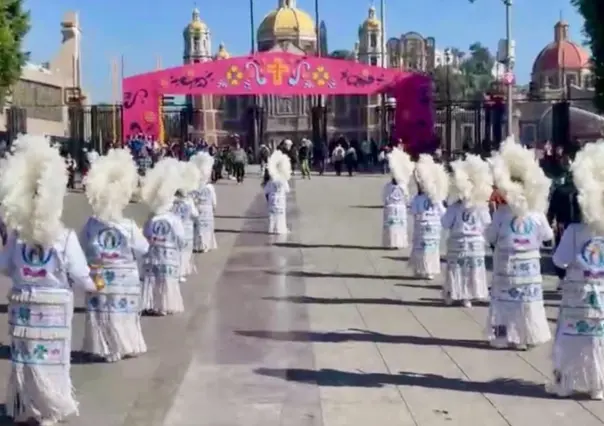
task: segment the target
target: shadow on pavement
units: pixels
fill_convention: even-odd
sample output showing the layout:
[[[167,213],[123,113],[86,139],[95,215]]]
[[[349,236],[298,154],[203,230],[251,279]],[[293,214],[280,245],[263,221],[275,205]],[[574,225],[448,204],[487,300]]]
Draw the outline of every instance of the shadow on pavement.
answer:
[[[266,271],[266,274],[280,276],[287,276],[303,278],[335,278],[358,279],[392,280],[403,281],[409,279],[414,279],[411,277],[396,275],[379,275],[371,274],[349,273],[328,273],[318,272],[296,271],[287,271],[283,272],[277,271]]]
[[[474,349],[493,350],[486,341],[480,340],[449,339],[433,337],[426,337],[407,335],[394,335],[354,329],[349,329],[349,332],[324,332],[298,331],[294,330],[290,331],[252,330],[247,331],[243,330],[238,330],[234,332],[239,336],[288,342],[308,342],[331,343],[354,342],[388,343],[393,344],[406,344],[422,346],[436,346],[457,347]]]
[[[439,290],[443,289],[441,285],[427,284],[416,284],[398,283],[400,284],[395,284],[395,286],[400,287],[414,288],[419,289]],[[414,278],[410,278],[408,279],[413,279],[419,281],[422,279],[415,277]]]
[[[258,215],[248,215],[250,216],[242,215],[214,215],[215,219],[236,219],[251,220],[255,220],[266,219],[267,217],[266,215],[262,216]]]
[[[543,385],[527,381],[501,378],[485,382],[480,382],[455,378],[450,378],[434,374],[420,374],[402,371],[398,374],[350,372],[332,369],[313,370],[309,369],[282,369],[258,368],[253,371],[260,375],[283,379],[283,380],[329,387],[354,387],[379,388],[386,385],[405,386],[413,386],[434,389],[439,389],[488,394],[507,395],[549,399],[554,399],[545,392]]]
[[[382,205],[351,205],[350,208],[367,209],[382,209],[385,207]]]
[[[386,298],[327,298],[304,296],[278,297],[274,297],[262,297],[263,300],[304,304],[332,304],[336,305],[349,304],[367,304],[386,305],[409,306],[440,306],[444,303],[440,300],[434,299],[427,299],[431,302],[411,301],[407,301],[398,299]]]
[[[283,243],[280,242],[273,245],[282,248],[309,249],[324,248],[338,249],[365,250],[386,251],[390,249],[379,246],[366,246],[356,245],[334,244],[309,244],[289,242]]]
[[[215,233],[237,234],[263,234],[267,235],[267,231],[251,230],[247,230],[243,229],[239,230],[231,229],[215,229]]]

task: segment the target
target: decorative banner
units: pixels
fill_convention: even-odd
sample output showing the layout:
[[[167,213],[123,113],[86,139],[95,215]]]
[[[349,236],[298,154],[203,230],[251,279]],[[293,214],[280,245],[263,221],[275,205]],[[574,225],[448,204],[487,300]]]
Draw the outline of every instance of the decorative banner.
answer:
[[[306,95],[365,95],[387,92],[397,99],[397,108],[395,118],[395,134],[407,143],[417,143],[428,139],[427,128],[432,136],[433,118],[430,78],[424,75],[402,72],[398,70],[366,65],[350,61],[317,57],[309,57],[286,53],[260,53],[252,56],[186,65],[175,68],[138,75],[123,80],[124,138],[139,132],[159,138],[160,124],[160,99],[162,95],[197,95],[206,94],[227,95],[275,95],[279,96]]]

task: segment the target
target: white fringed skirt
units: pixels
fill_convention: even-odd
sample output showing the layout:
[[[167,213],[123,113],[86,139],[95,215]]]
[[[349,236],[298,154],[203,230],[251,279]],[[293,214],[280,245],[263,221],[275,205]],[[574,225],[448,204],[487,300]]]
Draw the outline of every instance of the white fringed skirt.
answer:
[[[434,276],[440,274],[441,270],[440,253],[440,239],[433,239],[428,241],[418,240],[414,240],[409,259],[409,266],[414,271],[415,275],[424,277],[429,276]]]
[[[83,351],[103,357],[111,361],[116,361],[126,356],[135,356],[146,352],[147,348],[143,334],[140,320],[141,296],[141,285],[138,273],[135,271],[121,272],[117,270],[110,271],[115,277],[114,281],[108,283],[102,291],[93,293],[86,293],[86,318]]]
[[[397,249],[403,249],[407,248],[409,244],[408,238],[407,226],[405,222],[404,224],[390,225],[384,224],[383,228],[382,237],[382,246],[386,248]]]
[[[289,231],[287,226],[286,213],[269,213],[268,220],[268,234],[276,234],[281,235],[288,234]]]
[[[494,283],[491,289],[491,299],[487,323],[487,336],[489,341],[502,344],[523,345],[533,346],[547,342],[551,339],[551,334],[547,319],[543,301],[542,283],[537,283],[512,286]]]
[[[449,255],[447,260],[446,275],[443,285],[443,298],[456,301],[488,300],[489,296],[489,292],[485,264],[484,255],[480,256],[457,256]]]
[[[64,289],[48,290],[38,289],[34,292],[14,288],[9,295],[9,335],[11,339],[11,366],[6,399],[6,409],[7,415],[14,418],[18,423],[29,419],[60,421],[71,415],[78,415],[78,404],[75,398],[70,376],[71,326],[73,314],[73,296],[70,290]]]
[[[184,312],[184,304],[181,292],[179,280],[179,276],[175,274],[169,274],[158,272],[158,265],[148,265],[149,272],[145,274],[143,285],[142,304],[142,309],[164,315],[180,313]]]

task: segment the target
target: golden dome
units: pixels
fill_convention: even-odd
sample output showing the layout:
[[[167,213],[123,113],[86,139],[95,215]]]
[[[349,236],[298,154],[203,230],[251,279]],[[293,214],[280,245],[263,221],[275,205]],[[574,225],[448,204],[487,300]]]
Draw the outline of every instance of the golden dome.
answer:
[[[376,10],[374,6],[370,6],[368,13],[368,18],[364,21],[363,26],[362,24],[363,29],[375,30],[379,30],[381,27],[381,23],[379,19],[377,19],[376,14]]]
[[[193,9],[191,22],[189,23],[185,29],[185,33],[199,33],[206,32],[208,29],[207,25],[200,19],[200,11],[196,8]]]
[[[228,59],[230,58],[230,54],[229,53],[226,49],[224,43],[220,43],[218,51],[216,55],[215,54],[215,59]]]
[[[277,9],[267,14],[261,23],[257,31],[258,41],[270,41],[282,39],[299,39],[316,40],[315,24],[310,15],[303,11],[295,7],[290,6],[289,2],[285,3]]]

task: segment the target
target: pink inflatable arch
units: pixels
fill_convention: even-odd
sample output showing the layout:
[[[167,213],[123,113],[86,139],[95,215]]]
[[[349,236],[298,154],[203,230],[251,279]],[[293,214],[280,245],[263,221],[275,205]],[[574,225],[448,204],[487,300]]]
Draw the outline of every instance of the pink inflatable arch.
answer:
[[[428,76],[337,59],[303,56],[287,53],[259,53],[254,55],[193,64],[133,76],[123,79],[123,135],[126,140],[131,134],[142,133],[155,137],[159,135],[160,100],[162,95],[199,95],[203,94],[232,95],[343,95],[386,93],[396,99],[394,138],[400,138],[407,144],[418,148],[433,141],[433,127],[432,82]]]

